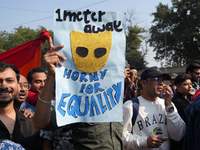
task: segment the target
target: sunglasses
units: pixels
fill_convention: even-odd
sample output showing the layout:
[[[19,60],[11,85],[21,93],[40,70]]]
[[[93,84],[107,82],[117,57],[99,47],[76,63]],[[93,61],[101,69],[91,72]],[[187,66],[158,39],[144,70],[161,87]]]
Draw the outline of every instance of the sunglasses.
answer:
[[[152,78],[147,78],[152,81],[163,82],[164,80],[164,78],[160,77],[150,77]]]
[[[200,73],[193,71],[196,75],[200,75]]]

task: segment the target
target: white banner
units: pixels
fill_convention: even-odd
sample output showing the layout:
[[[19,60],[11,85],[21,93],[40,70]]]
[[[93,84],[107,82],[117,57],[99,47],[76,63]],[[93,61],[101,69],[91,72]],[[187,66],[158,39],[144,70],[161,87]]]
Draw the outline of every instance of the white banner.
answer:
[[[63,62],[63,67],[56,67],[56,114],[58,127],[64,125],[77,122],[121,122],[123,119],[122,103],[123,103],[125,58],[125,37],[126,39],[125,13],[113,12],[106,12],[102,11],[94,12],[89,10],[81,11],[75,11],[56,9],[54,15],[54,45],[64,45],[64,48],[58,51],[68,59]]]

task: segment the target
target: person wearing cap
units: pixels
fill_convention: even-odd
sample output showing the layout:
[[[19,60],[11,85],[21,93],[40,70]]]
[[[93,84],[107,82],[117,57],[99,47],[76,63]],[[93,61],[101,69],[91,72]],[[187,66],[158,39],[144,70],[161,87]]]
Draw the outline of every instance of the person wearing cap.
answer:
[[[167,85],[168,86],[163,87],[163,80],[170,80],[171,78],[169,74],[162,73],[157,67],[151,67],[143,71],[141,75],[141,81],[142,91],[143,91],[141,96],[137,97],[139,101],[139,107],[137,117],[134,125],[132,125],[133,109],[133,104],[130,100],[124,103],[123,108],[123,121],[124,125],[123,130],[123,141],[125,150],[136,150],[140,149],[143,150],[156,148],[159,150],[170,150],[170,139],[174,140],[179,141],[183,138],[185,133],[186,127],[185,123],[177,112],[176,108],[172,102],[172,92],[171,88]],[[159,97],[164,87],[165,95],[164,100]]]
[[[193,95],[194,95],[197,90],[199,90],[199,86],[200,72],[200,64],[196,61],[192,62],[194,63],[189,64],[189,65],[186,69],[186,73],[190,75],[191,76],[192,86],[193,88],[191,94],[188,96],[189,98],[190,101]]]

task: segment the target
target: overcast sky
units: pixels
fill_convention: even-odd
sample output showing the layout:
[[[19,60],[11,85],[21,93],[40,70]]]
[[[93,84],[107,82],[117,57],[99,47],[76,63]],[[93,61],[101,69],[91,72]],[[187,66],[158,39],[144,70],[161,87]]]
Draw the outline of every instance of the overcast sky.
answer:
[[[12,32],[14,28],[20,27],[20,25],[34,29],[38,28],[38,26],[44,26],[48,30],[54,30],[53,21],[54,10],[58,8],[68,10],[84,10],[89,9],[92,11],[100,11],[98,10],[113,12],[124,12],[128,10],[134,10],[135,15],[136,19],[141,20],[139,26],[148,29],[151,27],[151,23],[153,19],[150,14],[156,11],[156,6],[161,2],[163,4],[167,4],[171,7],[171,0],[151,0],[153,1],[147,0],[94,0],[37,0],[0,0],[0,31],[4,30],[8,32]],[[154,61],[153,57],[156,54],[152,53],[152,47],[146,59],[149,63],[148,67],[155,66],[153,65],[159,66],[159,63]]]

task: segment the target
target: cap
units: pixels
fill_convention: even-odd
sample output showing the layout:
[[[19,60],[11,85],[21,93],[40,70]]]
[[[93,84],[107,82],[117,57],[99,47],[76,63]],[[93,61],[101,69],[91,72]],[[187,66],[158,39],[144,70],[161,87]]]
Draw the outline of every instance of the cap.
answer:
[[[158,67],[154,66],[154,67],[147,68],[146,70],[142,72],[141,76],[141,80],[145,80],[149,77],[151,77],[164,76],[162,77],[166,80],[170,80],[171,79],[170,75],[166,73],[162,73],[160,69]]]
[[[179,74],[173,73],[171,75],[171,79],[175,79],[178,75]]]

